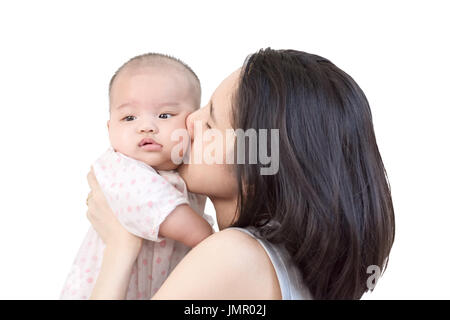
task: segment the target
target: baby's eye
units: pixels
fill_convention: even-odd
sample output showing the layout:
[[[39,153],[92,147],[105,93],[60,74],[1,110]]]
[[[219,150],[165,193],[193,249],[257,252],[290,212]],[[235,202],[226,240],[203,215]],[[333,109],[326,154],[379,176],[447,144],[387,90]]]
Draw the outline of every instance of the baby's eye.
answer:
[[[162,113],[164,114],[160,114],[159,117],[159,118],[163,119],[167,119],[173,116],[172,114],[166,113]]]
[[[127,120],[125,119],[134,118],[134,116],[127,116],[125,117],[121,120],[129,121],[131,120]]]

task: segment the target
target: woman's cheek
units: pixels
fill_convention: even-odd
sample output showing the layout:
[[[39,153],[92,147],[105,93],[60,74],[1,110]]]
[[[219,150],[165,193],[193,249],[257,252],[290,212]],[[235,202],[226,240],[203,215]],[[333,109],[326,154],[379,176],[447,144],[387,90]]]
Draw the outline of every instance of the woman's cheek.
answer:
[[[223,153],[225,158],[223,163],[231,164],[231,165],[235,164],[235,162],[237,158],[235,154],[235,150],[236,136],[230,131],[226,133],[225,137],[226,137],[223,145],[224,151]]]

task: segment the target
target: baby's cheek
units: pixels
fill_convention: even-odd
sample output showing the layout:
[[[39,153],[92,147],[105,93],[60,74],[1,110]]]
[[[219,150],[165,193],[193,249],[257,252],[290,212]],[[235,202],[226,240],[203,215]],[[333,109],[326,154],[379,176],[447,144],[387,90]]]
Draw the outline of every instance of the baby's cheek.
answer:
[[[110,142],[115,151],[121,152],[125,154],[126,154],[128,149],[130,149],[132,141],[126,133],[126,132],[118,130],[113,130],[115,131],[110,131]]]
[[[177,142],[176,143],[179,147],[180,149],[178,153],[178,155],[181,159],[184,156],[188,149],[190,142],[191,144],[191,139],[189,135],[186,130],[183,136],[181,136],[179,137]]]
[[[186,122],[181,120],[183,118],[180,118],[177,122],[172,131],[173,133],[176,129],[177,134],[176,135],[176,142],[182,142],[185,137],[190,139],[189,134],[189,133],[186,126]]]

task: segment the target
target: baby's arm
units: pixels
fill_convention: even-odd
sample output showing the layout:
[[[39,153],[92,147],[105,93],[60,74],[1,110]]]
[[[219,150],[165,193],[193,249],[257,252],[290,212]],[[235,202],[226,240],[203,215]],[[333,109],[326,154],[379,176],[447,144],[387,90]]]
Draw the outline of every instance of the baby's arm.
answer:
[[[199,215],[187,204],[183,204],[178,206],[168,215],[160,226],[159,231],[159,236],[166,237],[181,242],[189,247],[195,247],[195,246],[214,232],[209,223]]]

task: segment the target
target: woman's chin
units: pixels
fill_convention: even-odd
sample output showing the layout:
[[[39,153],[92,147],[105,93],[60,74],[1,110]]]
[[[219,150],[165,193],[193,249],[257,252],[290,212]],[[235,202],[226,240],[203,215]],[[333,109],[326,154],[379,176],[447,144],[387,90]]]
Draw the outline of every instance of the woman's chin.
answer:
[[[177,170],[180,176],[184,181],[186,185],[188,191],[194,193],[203,194],[210,189],[205,189],[205,180],[198,170],[197,166],[193,165],[185,164],[184,163],[179,166]]]

